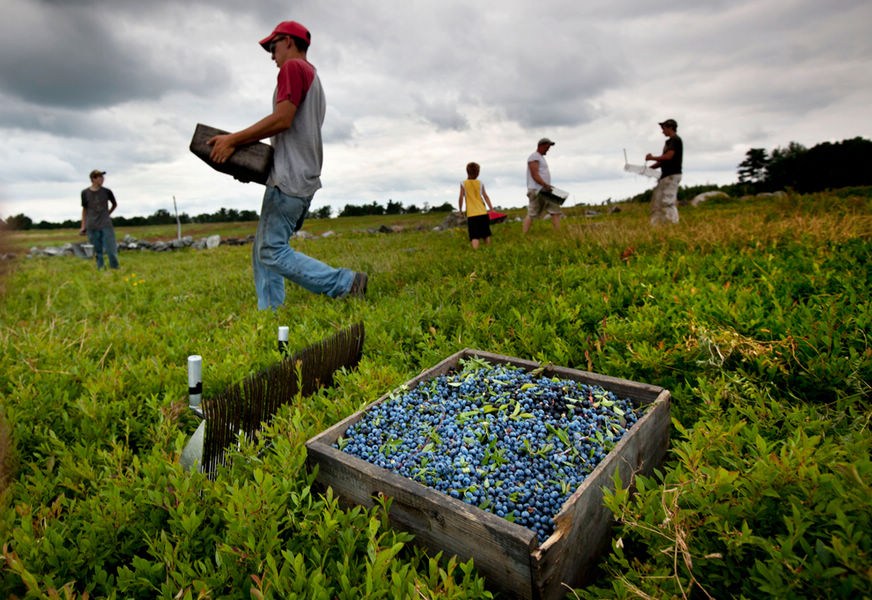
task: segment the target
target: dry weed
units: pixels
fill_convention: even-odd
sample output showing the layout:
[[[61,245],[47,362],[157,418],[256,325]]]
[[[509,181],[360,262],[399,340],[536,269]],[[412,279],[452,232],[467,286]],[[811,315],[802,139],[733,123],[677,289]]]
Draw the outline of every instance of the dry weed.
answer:
[[[11,433],[11,429],[6,419],[4,414],[0,411],[0,496],[2,496],[10,482],[14,476],[15,468],[15,456]]]

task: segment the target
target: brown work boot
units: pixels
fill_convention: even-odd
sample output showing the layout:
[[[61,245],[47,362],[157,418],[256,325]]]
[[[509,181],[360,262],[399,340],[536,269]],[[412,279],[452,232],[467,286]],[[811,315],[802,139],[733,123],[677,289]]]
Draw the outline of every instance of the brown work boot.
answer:
[[[350,289],[347,296],[365,297],[367,289],[368,279],[368,275],[363,272],[356,272]]]

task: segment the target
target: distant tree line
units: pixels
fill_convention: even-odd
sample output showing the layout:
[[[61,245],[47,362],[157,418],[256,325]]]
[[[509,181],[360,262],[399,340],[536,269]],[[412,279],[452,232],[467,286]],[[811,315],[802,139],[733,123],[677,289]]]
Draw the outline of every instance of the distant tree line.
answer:
[[[411,214],[428,213],[451,212],[454,206],[447,202],[435,207],[425,207],[421,209],[414,205],[403,207],[401,203],[389,200],[386,208],[375,202],[370,204],[358,205],[346,205],[339,214],[340,217],[353,216],[380,215],[388,215]]]
[[[221,208],[213,214],[206,213],[191,217],[186,213],[179,214],[179,221],[184,224],[197,223],[214,223],[255,221],[259,218],[257,212],[250,210],[241,210]],[[0,227],[9,230],[43,230],[80,228],[81,224],[81,219],[71,219],[60,222],[49,222],[44,220],[34,223],[30,218],[23,214],[17,214],[4,220],[0,219]],[[129,217],[117,216],[112,217],[113,224],[118,227],[131,226],[176,224],[176,217],[165,209],[159,209],[151,215],[146,217],[140,216]]]
[[[338,216],[388,215],[445,212],[451,212],[454,208],[447,202],[439,206],[421,209],[414,205],[403,207],[401,203],[389,200],[386,207],[374,202],[362,205],[346,205]],[[256,221],[259,213],[252,211],[221,208],[213,214],[206,213],[191,217],[186,213],[180,213],[179,220],[182,224],[199,223],[218,223]],[[0,229],[13,230],[25,230],[78,229],[82,221],[70,219],[59,223],[44,221],[34,222],[24,214],[19,214],[0,220]],[[164,209],[159,209],[148,217],[138,216],[132,217],[112,216],[113,224],[118,227],[150,225],[167,225],[176,223],[175,215]],[[332,210],[328,205],[309,212],[308,218],[319,219],[331,218]]]
[[[872,185],[872,141],[858,137],[834,143],[825,142],[808,149],[796,142],[792,142],[785,148],[776,148],[769,152],[762,148],[752,148],[747,151],[745,160],[738,165],[738,182],[756,192],[764,192],[790,189],[799,193],[811,193],[847,187]]]

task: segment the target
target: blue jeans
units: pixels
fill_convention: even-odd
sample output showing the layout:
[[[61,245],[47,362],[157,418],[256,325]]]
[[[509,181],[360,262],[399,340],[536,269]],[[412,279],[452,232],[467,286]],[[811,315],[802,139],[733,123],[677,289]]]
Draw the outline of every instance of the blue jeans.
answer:
[[[89,240],[93,247],[98,270],[104,268],[104,252],[108,256],[109,266],[113,269],[117,269],[119,265],[117,254],[117,247],[115,235],[113,226],[100,229],[88,229],[87,232]]]
[[[343,296],[349,292],[354,278],[354,271],[343,268],[333,268],[315,259],[293,250],[289,244],[290,237],[301,228],[313,196],[306,198],[288,196],[275,187],[267,186],[265,193],[252,252],[254,279],[259,309],[276,308],[283,304],[285,296],[285,278],[312,292],[326,295],[333,298]]]

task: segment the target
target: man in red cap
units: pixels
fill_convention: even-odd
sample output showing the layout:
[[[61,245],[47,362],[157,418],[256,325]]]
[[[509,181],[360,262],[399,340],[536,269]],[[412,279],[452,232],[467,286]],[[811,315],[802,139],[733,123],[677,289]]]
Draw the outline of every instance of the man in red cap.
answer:
[[[238,146],[270,137],[274,153],[274,162],[267,183],[252,254],[255,284],[259,309],[275,309],[283,303],[285,296],[284,279],[288,279],[313,292],[335,297],[366,295],[367,273],[332,267],[292,249],[288,242],[291,236],[301,228],[315,192],[321,187],[320,176],[323,159],[323,149],[321,131],[326,109],[324,93],[315,68],[306,58],[312,34],[297,21],[285,21],[278,24],[270,35],[258,43],[271,54],[279,70],[273,101],[273,112],[247,128],[230,134],[216,136],[207,142],[212,146],[211,159],[219,164],[228,160]]]

